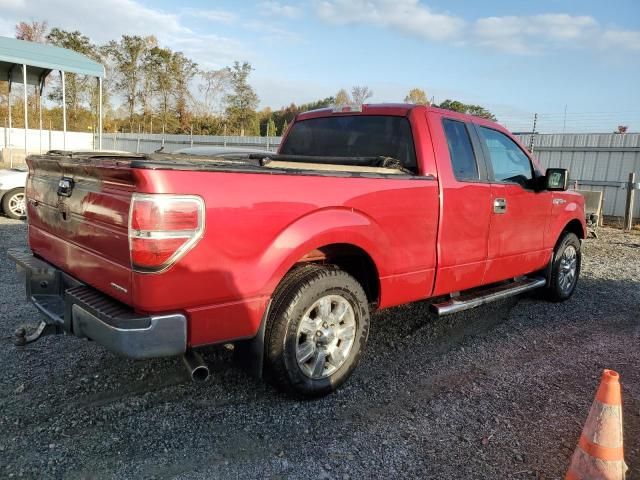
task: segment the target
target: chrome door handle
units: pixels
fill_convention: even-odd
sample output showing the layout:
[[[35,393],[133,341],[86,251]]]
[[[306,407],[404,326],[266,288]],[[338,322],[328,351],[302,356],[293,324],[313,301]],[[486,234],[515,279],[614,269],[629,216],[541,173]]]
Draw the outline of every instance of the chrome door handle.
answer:
[[[495,198],[493,204],[493,209],[494,213],[499,214],[503,214],[505,213],[507,208],[507,204],[506,199],[502,198]]]

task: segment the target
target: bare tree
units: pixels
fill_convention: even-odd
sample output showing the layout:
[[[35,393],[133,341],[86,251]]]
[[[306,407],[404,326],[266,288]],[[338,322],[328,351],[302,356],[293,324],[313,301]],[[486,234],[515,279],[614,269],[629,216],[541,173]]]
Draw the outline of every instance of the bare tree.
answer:
[[[353,86],[351,93],[352,101],[353,105],[357,106],[361,106],[365,103],[367,99],[371,98],[373,95],[373,91],[366,86]]]
[[[23,22],[19,22],[15,27],[15,35],[16,39],[40,43],[46,43],[47,39],[48,26],[48,22],[44,21],[40,22],[36,21],[32,21],[31,23]]]
[[[201,82],[198,88],[203,97],[202,102],[199,104],[203,111],[201,113],[205,115],[214,115],[220,112],[220,104],[230,88],[230,75],[227,69],[219,69],[221,70],[200,71],[199,75]]]

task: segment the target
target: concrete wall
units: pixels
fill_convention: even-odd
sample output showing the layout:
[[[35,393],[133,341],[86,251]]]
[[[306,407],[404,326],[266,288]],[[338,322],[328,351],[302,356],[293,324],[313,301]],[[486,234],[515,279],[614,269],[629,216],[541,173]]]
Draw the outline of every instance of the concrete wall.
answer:
[[[14,165],[24,163],[25,152],[24,148],[25,142],[24,129],[14,128],[10,130],[7,128],[0,128],[0,150],[2,153],[2,158],[0,162],[4,168],[11,165],[11,158],[12,156]],[[29,154],[34,153],[45,152],[49,150],[63,149],[65,143],[62,132],[45,130],[41,132],[36,129],[28,129],[27,134],[27,151]],[[67,132],[66,137],[66,148],[76,150],[89,150],[93,149],[93,135],[90,133],[74,132]]]

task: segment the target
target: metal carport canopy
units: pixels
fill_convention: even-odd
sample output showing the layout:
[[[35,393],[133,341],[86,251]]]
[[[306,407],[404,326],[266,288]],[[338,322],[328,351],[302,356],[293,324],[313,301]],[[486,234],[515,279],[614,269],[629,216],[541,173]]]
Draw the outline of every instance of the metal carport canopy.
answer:
[[[104,78],[105,72],[103,65],[77,52],[70,50],[50,45],[31,42],[4,37],[0,37],[0,79],[9,81],[9,71],[15,66],[27,65],[28,74],[27,82],[32,85],[38,85],[42,73],[55,70],[92,76],[98,78]]]
[[[27,152],[27,85],[34,85],[38,87],[39,96],[40,136],[42,135],[42,115],[41,98],[45,78],[53,71],[60,71],[62,83],[63,131],[63,148],[66,148],[66,118],[65,73],[72,73],[90,76],[97,78],[99,90],[98,137],[99,149],[102,145],[102,82],[105,75],[105,70],[103,65],[75,51],[50,45],[9,38],[0,36],[0,81],[8,81],[11,93],[11,83],[25,83],[24,99],[25,121],[25,156]],[[11,134],[11,102],[9,97],[9,139]],[[11,155],[11,145],[9,149]]]

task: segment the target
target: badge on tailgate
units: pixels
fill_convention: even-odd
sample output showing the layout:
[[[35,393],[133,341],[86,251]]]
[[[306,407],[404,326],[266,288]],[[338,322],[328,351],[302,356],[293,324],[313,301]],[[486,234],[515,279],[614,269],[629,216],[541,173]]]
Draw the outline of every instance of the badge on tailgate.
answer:
[[[73,179],[64,177],[59,181],[57,192],[58,196],[62,196],[69,197],[71,196],[74,184]]]

